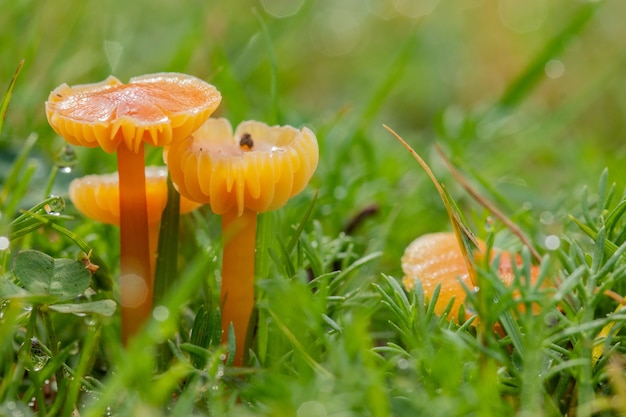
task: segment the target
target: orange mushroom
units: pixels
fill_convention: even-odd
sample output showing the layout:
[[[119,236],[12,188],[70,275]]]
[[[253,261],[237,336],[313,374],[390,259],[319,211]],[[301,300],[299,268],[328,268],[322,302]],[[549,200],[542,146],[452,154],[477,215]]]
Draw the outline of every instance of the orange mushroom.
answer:
[[[120,226],[119,183],[119,177],[118,172],[108,174],[96,175],[88,175],[84,177],[75,179],[70,183],[69,190],[70,199],[78,211],[88,218],[115,226]],[[163,211],[167,203],[167,167],[149,166],[145,168],[148,231],[149,235],[149,249],[151,256],[151,272],[154,276],[159,233],[159,225]],[[181,215],[190,212],[202,205],[181,196],[179,210]],[[127,293],[122,295],[125,299],[127,304],[133,304],[147,296],[152,296],[148,293],[142,293],[136,296]],[[144,289],[149,291],[153,286]]]
[[[222,215],[223,241],[221,296],[223,341],[227,339],[228,329],[232,322],[237,341],[233,364],[239,366],[243,364],[245,338],[254,304],[254,267],[257,213],[280,208],[292,197],[303,190],[317,167],[319,152],[316,137],[307,127],[299,130],[289,126],[269,126],[261,122],[247,121],[240,124],[233,133],[230,123],[225,119],[209,119],[205,124],[188,138],[174,143],[165,150],[165,158],[173,181],[181,195],[195,201],[210,204],[214,213]]]
[[[47,118],[52,128],[70,144],[91,147],[100,147],[108,153],[116,152],[119,172],[120,238],[120,291],[124,295],[133,283],[140,282],[147,286],[151,279],[144,166],[144,141],[156,146],[163,146],[188,136],[202,124],[218,106],[222,96],[213,86],[193,76],[175,73],[158,73],[132,78],[127,85],[112,76],[100,83],[72,86],[63,84],[52,91],[45,104]],[[124,296],[122,302],[122,337],[125,342],[150,315],[151,297],[141,304],[126,305]]]
[[[451,299],[455,299],[450,315],[457,319],[460,305],[464,303],[466,296],[464,286],[471,289],[475,287],[471,281],[467,266],[455,234],[442,232],[423,235],[414,240],[406,249],[401,261],[404,274],[402,281],[408,292],[414,288],[415,280],[419,280],[427,298],[432,297],[436,286],[440,284],[440,292],[434,308],[435,314],[441,315]],[[491,254],[492,260],[499,254],[499,276],[506,285],[510,285],[514,279],[513,262],[520,266],[521,260],[517,258],[513,258],[510,252],[493,250]],[[482,240],[477,240],[479,245],[476,255],[478,261],[486,251],[486,245]],[[534,264],[531,268],[531,281],[536,280],[539,270]]]

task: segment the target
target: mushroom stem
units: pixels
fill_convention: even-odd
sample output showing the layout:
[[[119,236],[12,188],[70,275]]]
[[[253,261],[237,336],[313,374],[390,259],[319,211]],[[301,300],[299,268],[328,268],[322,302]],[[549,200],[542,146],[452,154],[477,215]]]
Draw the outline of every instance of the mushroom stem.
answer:
[[[125,345],[147,320],[151,313],[152,288],[153,286],[150,262],[149,235],[147,216],[147,208],[144,160],[144,147],[142,142],[137,152],[133,152],[123,144],[117,148],[117,155],[119,178],[120,212],[120,290],[122,325],[122,340]]]
[[[221,300],[222,312],[222,341],[228,341],[228,329],[232,322],[236,339],[236,348],[233,366],[242,366],[245,350],[245,343],[248,327],[254,304],[254,282],[256,229],[257,213],[244,208],[243,214],[239,217],[236,212],[225,213],[222,217],[222,233],[224,241],[222,264]]]

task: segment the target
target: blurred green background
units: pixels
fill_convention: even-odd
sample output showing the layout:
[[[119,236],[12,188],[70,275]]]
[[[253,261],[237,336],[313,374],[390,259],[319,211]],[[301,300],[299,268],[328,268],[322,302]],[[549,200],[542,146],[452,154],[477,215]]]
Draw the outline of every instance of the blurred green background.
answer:
[[[20,60],[25,59],[0,140],[0,169],[9,165],[27,136],[34,132],[39,136],[35,163],[39,164],[37,179],[45,179],[63,143],[47,125],[43,105],[50,91],[61,83],[75,84],[98,82],[112,74],[124,81],[135,75],[165,71],[187,72],[215,84],[225,97],[217,114],[237,122],[247,119],[314,128],[320,141],[321,161],[311,188],[320,190],[315,214],[329,236],[336,236],[359,213],[374,205],[379,210],[354,231],[365,252],[384,249],[382,270],[398,274],[400,253],[420,233],[450,228],[441,201],[419,166],[381,125],[387,124],[405,138],[429,163],[457,200],[476,218],[475,227],[480,235],[484,214],[460,189],[432,149],[436,141],[486,196],[498,202],[507,214],[526,228],[539,243],[547,233],[559,233],[568,211],[575,207],[584,184],[594,186],[604,166],[618,185],[624,177],[626,86],[623,80],[626,52],[626,3],[621,1],[523,0],[328,0],[190,1],[158,0],[70,1],[0,0],[0,90],[5,90]],[[115,158],[98,150],[76,149],[79,158],[74,172],[58,178],[54,191],[63,195],[71,177],[115,170]],[[301,206],[311,199],[312,192],[306,192]],[[150,156],[152,162],[160,162],[156,150]],[[33,199],[40,198],[40,190],[32,190]]]

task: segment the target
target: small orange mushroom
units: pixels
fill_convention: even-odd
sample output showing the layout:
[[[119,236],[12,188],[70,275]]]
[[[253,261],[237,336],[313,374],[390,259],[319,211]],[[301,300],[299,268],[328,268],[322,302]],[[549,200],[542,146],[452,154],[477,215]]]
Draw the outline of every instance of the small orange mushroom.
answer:
[[[233,133],[230,123],[225,119],[209,119],[205,124],[188,138],[172,144],[165,152],[165,158],[173,181],[181,195],[195,201],[210,204],[213,212],[222,215],[223,248],[221,295],[223,340],[227,338],[227,330],[232,322],[237,341],[233,365],[239,366],[243,364],[245,338],[254,304],[254,267],[257,213],[280,208],[293,196],[302,191],[307,185],[317,166],[319,155],[317,140],[312,131],[307,128],[299,130],[289,126],[269,126],[261,122],[251,121],[242,122]]]
[[[132,78],[127,85],[112,76],[100,83],[72,86],[63,84],[52,91],[45,104],[47,118],[52,128],[70,144],[91,147],[100,147],[108,153],[116,152],[119,172],[120,238],[120,290],[122,294],[126,293],[126,286],[138,281],[146,285],[151,280],[144,168],[144,141],[158,147],[186,137],[199,127],[217,107],[221,100],[221,95],[213,86],[193,76],[175,73],[158,73]],[[125,342],[151,314],[151,300],[147,299],[144,303],[129,305],[122,304],[122,337]]]
[[[69,190],[70,199],[78,211],[88,218],[115,226],[120,226],[119,187],[119,177],[118,172],[108,174],[90,175],[75,179],[70,183]],[[154,166],[147,166],[145,170],[146,185],[147,217],[149,237],[149,249],[151,256],[151,272],[154,276],[159,233],[159,225],[163,211],[167,203],[167,178],[168,172],[166,167]],[[202,205],[184,197],[180,197],[180,214],[187,214]],[[132,295],[122,293],[122,297],[127,297],[127,303],[134,303]],[[145,295],[140,295],[136,299],[143,299]],[[151,292],[146,296],[151,297]],[[145,290],[151,290],[151,286]]]
[[[436,286],[440,284],[440,292],[434,308],[435,314],[441,315],[451,299],[455,299],[450,315],[457,319],[460,305],[464,303],[466,296],[465,287],[470,289],[475,288],[470,278],[467,265],[460,248],[457,237],[454,233],[441,232],[428,234],[418,237],[407,247],[401,261],[404,274],[402,281],[408,292],[414,288],[415,280],[419,280],[427,298],[432,297]],[[520,266],[522,260],[512,257],[511,252],[494,250],[491,254],[492,260],[499,254],[499,267],[498,271],[501,279],[506,285],[510,285],[514,279],[513,262]],[[478,261],[486,251],[486,244],[481,240],[477,240],[478,244],[476,255]],[[534,281],[537,277],[539,270],[534,264],[531,268],[531,280]]]

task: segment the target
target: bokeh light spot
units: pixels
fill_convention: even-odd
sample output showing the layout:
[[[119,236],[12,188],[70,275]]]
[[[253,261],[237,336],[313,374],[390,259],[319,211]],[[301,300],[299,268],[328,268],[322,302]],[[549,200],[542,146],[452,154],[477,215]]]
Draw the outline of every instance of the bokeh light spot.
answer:
[[[121,277],[120,279],[125,281],[125,289],[120,296],[122,305],[126,307],[135,308],[143,304],[143,302],[147,299],[148,293],[148,288],[146,283],[142,277],[136,274],[128,274]]]
[[[561,242],[559,237],[555,235],[550,235],[545,238],[544,243],[547,249],[550,250],[555,250],[559,248],[560,246],[560,242]]]
[[[162,322],[166,321],[169,317],[170,314],[168,308],[164,306],[160,305],[154,308],[153,312],[153,316],[157,321]]]
[[[561,60],[553,59],[546,63],[545,68],[544,67],[545,72],[548,77],[553,79],[561,77],[565,71],[565,67]]]
[[[283,18],[291,16],[296,14],[302,6],[304,4],[304,0],[261,0],[261,3],[265,11],[269,14],[277,18]]]
[[[523,1],[517,0],[500,0],[498,4],[498,10],[500,19],[505,26],[515,32],[520,33],[527,33],[539,29],[545,20],[547,15],[547,2],[544,0],[527,0]]]
[[[313,44],[319,51],[328,56],[340,56],[348,54],[354,50],[361,38],[361,32],[360,23],[353,13],[345,9],[335,8],[319,14],[312,21],[310,31],[310,37]]]
[[[412,18],[416,18],[430,14],[434,10],[439,0],[393,0],[393,3],[397,11],[406,16]]]

